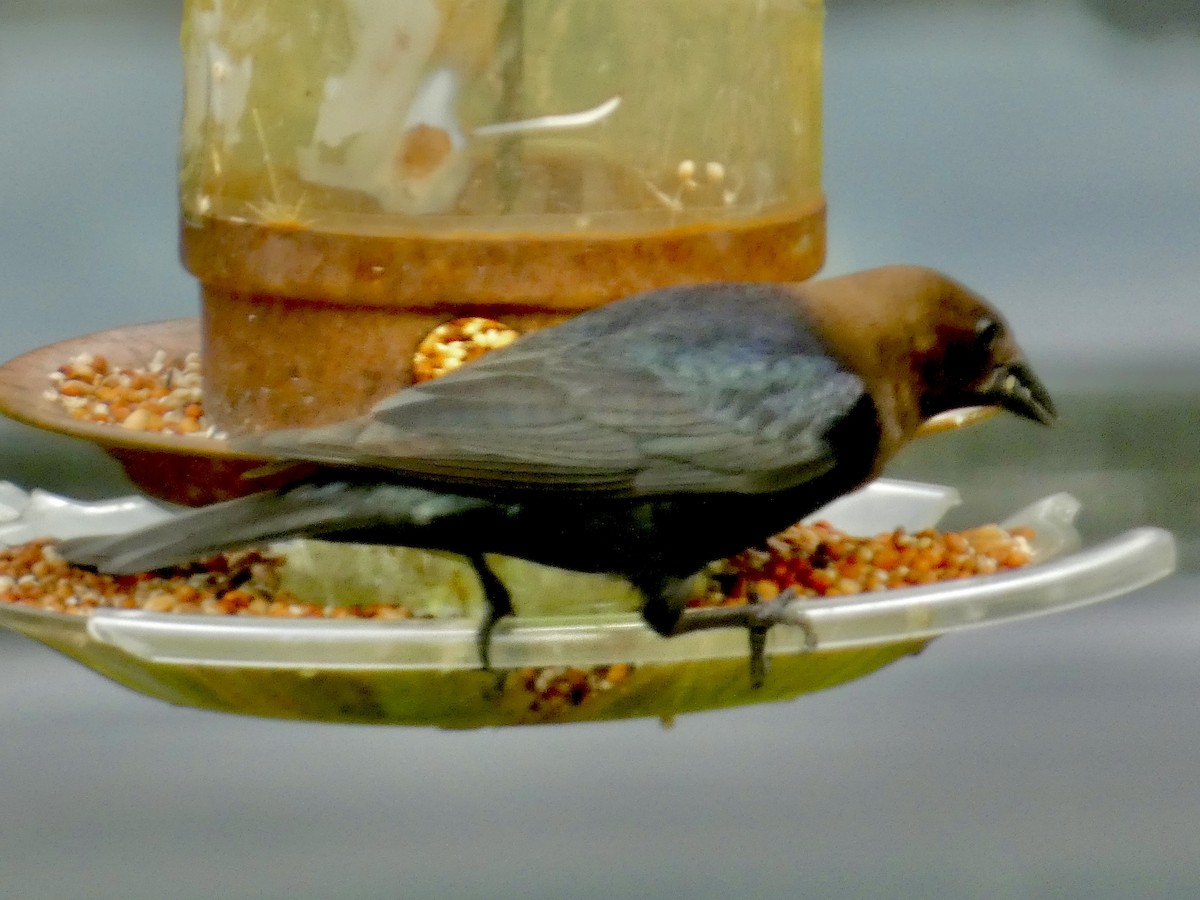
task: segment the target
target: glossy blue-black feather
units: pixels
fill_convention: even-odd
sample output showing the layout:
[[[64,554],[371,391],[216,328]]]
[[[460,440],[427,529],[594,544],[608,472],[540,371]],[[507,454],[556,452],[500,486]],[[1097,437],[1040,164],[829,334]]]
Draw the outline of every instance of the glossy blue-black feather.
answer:
[[[869,402],[862,381],[830,354],[787,287],[755,284],[720,284],[662,289],[602,307],[547,330],[534,333],[443,378],[404,390],[380,403],[366,418],[326,428],[282,432],[260,439],[253,447],[290,457],[352,465],[368,465],[441,481],[526,490],[579,491],[627,496],[724,492],[756,494],[781,490],[826,473],[839,462],[829,434],[852,411]]]

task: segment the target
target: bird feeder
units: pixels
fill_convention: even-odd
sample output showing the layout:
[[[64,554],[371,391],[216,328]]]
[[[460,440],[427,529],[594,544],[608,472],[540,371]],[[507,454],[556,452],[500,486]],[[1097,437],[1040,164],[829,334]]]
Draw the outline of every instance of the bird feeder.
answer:
[[[800,281],[819,270],[824,257],[824,208],[820,177],[821,2],[812,0],[306,0],[244,2],[186,0],[184,15],[185,98],[180,185],[182,255],[201,284],[207,411],[228,432],[323,423],[353,415],[412,380],[416,349],[460,317],[479,317],[520,333],[638,291],[679,283],[718,280]]]

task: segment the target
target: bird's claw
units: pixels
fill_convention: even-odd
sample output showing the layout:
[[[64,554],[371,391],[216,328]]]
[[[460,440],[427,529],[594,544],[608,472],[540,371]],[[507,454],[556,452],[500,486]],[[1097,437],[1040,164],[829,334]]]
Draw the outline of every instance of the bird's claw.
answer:
[[[816,635],[807,617],[790,610],[791,604],[800,597],[793,589],[789,588],[767,601],[760,601],[755,593],[751,594],[747,625],[749,632],[750,654],[750,677],[752,688],[757,689],[763,686],[769,666],[765,653],[767,633],[772,626],[779,624],[789,624],[801,628],[805,638],[805,652],[811,652],[816,649],[817,643]]]
[[[761,688],[764,684],[769,666],[765,653],[766,637],[770,626],[760,625],[751,625],[748,630],[750,650],[750,657],[749,662],[751,687],[756,690]]]
[[[800,628],[805,636],[805,651],[810,652],[818,647],[816,635],[807,617],[793,607],[793,601],[800,599],[794,590],[787,589],[768,601],[760,601],[755,593],[751,593],[745,605],[725,606],[688,609],[676,620],[668,634],[677,634],[713,628],[744,627],[749,631],[750,653],[750,677],[754,687],[762,687],[768,666],[765,651],[767,633],[773,625],[784,624]]]
[[[498,623],[506,617],[514,614],[510,596],[506,587],[489,567],[483,554],[472,554],[467,557],[475,569],[485,600],[485,612],[477,634],[477,648],[482,670],[491,673],[490,648],[493,634]]]
[[[491,671],[490,656],[490,646],[493,633],[498,619],[489,615],[481,623],[476,635],[476,645],[482,671]]]
[[[791,605],[801,597],[792,588],[788,588],[767,601],[758,600],[756,595],[751,594],[750,622],[748,627],[767,629],[778,624],[785,624],[800,628],[804,635],[806,653],[815,650],[817,646],[817,636],[807,616],[794,610]]]
[[[490,650],[492,638],[497,626],[509,613],[498,615],[490,609],[481,622],[476,637],[477,649],[480,661],[480,672],[494,677],[492,682],[483,692],[484,699],[490,701],[498,700],[504,693],[504,688],[509,670],[494,670],[491,665]]]

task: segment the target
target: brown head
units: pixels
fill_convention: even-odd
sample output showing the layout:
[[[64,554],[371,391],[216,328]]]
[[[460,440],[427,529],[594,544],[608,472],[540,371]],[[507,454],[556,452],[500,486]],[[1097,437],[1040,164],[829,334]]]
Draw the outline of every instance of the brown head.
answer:
[[[798,296],[831,349],[864,378],[883,419],[886,459],[926,421],[942,413],[972,407],[997,407],[1046,425],[1057,417],[1049,394],[1026,363],[1002,316],[982,297],[935,270],[911,266],[891,266],[799,285]]]

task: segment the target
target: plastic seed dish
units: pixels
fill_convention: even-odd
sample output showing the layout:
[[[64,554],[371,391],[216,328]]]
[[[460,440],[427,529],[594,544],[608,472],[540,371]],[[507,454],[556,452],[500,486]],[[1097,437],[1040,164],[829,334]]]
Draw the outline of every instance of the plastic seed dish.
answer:
[[[521,616],[500,625],[492,646],[493,673],[480,671],[476,651],[476,621],[468,618],[373,620],[200,615],[107,609],[71,614],[0,602],[0,624],[43,642],[122,685],[176,704],[251,715],[345,722],[466,727],[678,715],[688,712],[791,698],[859,678],[924,647],[933,638],[953,631],[1069,609],[1131,592],[1171,573],[1176,563],[1172,535],[1156,528],[1136,528],[1097,545],[1083,548],[1072,525],[1079,503],[1059,493],[1019,511],[1000,524],[1033,529],[1032,563],[1020,569],[929,585],[792,603],[795,624],[772,628],[768,638],[769,673],[763,688],[749,685],[747,635],[740,629],[700,632],[664,640],[648,629],[635,612]],[[33,539],[125,531],[171,514],[138,497],[90,504],[0,484],[0,544],[16,545]],[[882,479],[813,515],[851,534],[869,535],[898,528],[916,531],[934,526],[959,500],[954,489]]]

